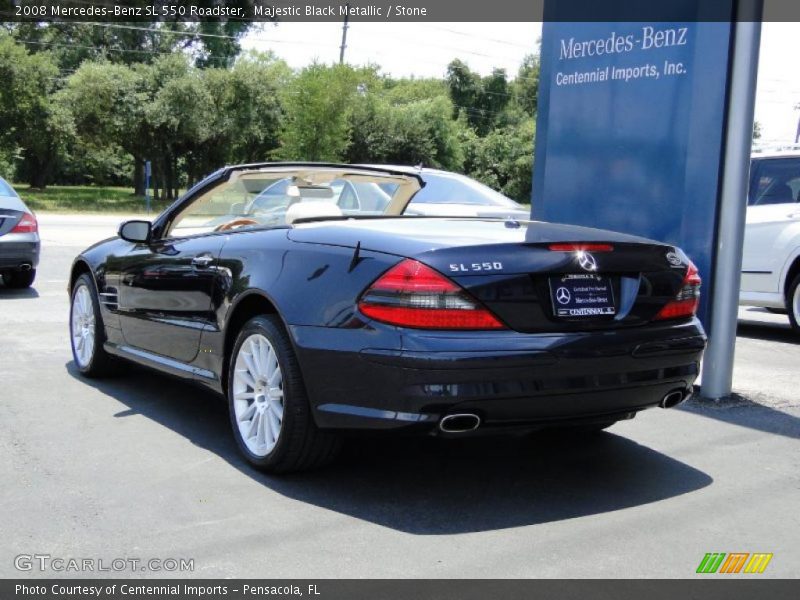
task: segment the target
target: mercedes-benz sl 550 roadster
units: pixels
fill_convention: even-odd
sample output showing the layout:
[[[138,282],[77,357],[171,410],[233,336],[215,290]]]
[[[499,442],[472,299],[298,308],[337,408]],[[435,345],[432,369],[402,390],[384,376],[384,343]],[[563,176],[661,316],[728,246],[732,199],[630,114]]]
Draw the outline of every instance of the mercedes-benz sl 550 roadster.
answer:
[[[86,377],[99,377],[129,360],[210,388],[227,400],[235,442],[251,464],[272,472],[287,472],[325,464],[336,454],[342,432],[363,429],[447,436],[526,432],[543,428],[601,429],[647,408],[679,405],[690,394],[707,338],[696,316],[700,285],[697,269],[678,247],[608,231],[516,219],[404,216],[404,210],[425,183],[413,170],[331,164],[269,163],[224,167],[195,186],[153,221],[123,222],[118,236],[90,247],[75,259],[69,280],[71,344],[76,367]]]

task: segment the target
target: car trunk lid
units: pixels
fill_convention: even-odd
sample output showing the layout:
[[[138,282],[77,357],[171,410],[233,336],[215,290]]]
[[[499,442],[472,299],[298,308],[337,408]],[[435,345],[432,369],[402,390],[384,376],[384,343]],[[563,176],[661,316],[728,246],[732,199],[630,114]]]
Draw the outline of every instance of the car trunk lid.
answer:
[[[470,219],[401,218],[310,223],[291,229],[288,234],[294,241],[355,247],[359,242],[362,249],[394,254],[415,259],[448,276],[471,293],[509,326],[517,331],[536,332],[605,329],[642,325],[653,320],[660,309],[675,297],[681,287],[687,267],[682,255],[673,247],[633,236],[589,228],[534,222]],[[583,266],[587,254],[591,260],[590,269]]]

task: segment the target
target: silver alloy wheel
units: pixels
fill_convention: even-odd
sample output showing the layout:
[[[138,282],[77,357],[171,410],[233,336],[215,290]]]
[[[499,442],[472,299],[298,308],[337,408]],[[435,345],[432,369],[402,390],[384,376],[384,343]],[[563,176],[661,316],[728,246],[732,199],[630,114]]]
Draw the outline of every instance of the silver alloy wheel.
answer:
[[[795,322],[800,324],[800,285],[797,285],[795,288],[791,304],[789,308],[793,313]]]
[[[80,367],[84,368],[91,363],[95,348],[95,317],[91,293],[86,284],[80,284],[74,294],[72,302],[71,327],[71,341],[75,357]]]
[[[250,452],[259,457],[264,457],[272,451],[279,438],[283,421],[284,407],[283,385],[281,371],[276,352],[268,339],[260,334],[253,334],[246,338],[239,348],[234,367],[233,392],[233,404],[234,412],[241,437]]]

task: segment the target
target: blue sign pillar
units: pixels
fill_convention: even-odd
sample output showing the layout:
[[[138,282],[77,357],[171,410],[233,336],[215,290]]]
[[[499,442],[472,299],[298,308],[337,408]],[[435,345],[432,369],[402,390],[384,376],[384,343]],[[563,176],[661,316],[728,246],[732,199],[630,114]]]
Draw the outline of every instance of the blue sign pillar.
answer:
[[[681,246],[698,266],[708,292],[712,271],[725,125],[729,55],[732,30],[731,22],[558,22],[558,12],[570,3],[546,4],[542,40],[539,108],[535,153],[532,213],[535,219],[597,227],[635,234]],[[703,293],[699,315],[708,326],[709,294]]]
[[[152,172],[151,161],[145,161],[145,188],[146,210],[149,215],[151,211],[150,186],[150,180]]]

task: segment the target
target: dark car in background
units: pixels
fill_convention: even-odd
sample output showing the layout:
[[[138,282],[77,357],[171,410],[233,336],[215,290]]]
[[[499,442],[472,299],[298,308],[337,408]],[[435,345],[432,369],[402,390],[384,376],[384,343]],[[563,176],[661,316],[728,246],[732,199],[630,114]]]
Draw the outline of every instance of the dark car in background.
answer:
[[[7,288],[28,288],[34,283],[40,254],[40,242],[37,219],[31,210],[27,207],[13,188],[4,179],[0,178],[0,273]]]
[[[123,222],[116,237],[91,246],[74,260],[69,279],[71,345],[76,367],[86,377],[102,377],[117,359],[135,362],[207,387],[227,398],[232,429],[239,449],[251,464],[276,473],[322,465],[336,454],[342,430],[402,431],[450,437],[484,432],[507,433],[566,426],[596,431],[651,407],[671,408],[690,396],[706,338],[696,315],[700,284],[696,268],[679,248],[637,237],[588,228],[502,218],[405,216],[407,207],[425,187],[421,174],[392,168],[308,163],[266,163],[226,167],[206,178],[153,221]],[[382,213],[342,208],[333,201],[342,182],[395,187]],[[280,221],[265,225],[250,209],[264,191],[286,180]]]

